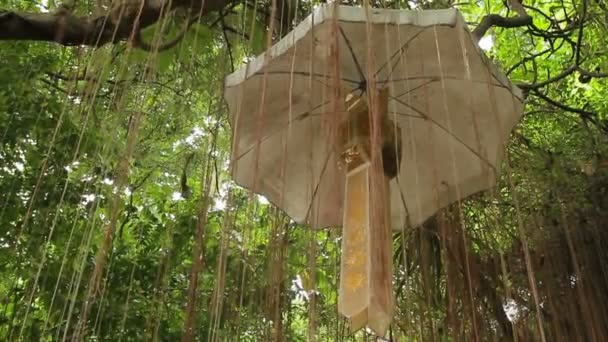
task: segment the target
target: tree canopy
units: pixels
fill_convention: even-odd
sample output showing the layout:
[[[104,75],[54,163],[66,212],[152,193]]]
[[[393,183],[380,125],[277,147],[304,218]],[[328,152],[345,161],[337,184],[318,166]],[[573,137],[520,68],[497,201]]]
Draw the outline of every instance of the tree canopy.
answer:
[[[316,1],[150,0],[103,0],[60,3],[50,0],[0,0],[0,301],[0,340],[92,340],[333,341],[378,338],[365,331],[352,335],[336,308],[340,257],[340,229],[314,231],[297,224],[263,198],[233,184],[228,171],[231,136],[223,95],[224,77],[285,35],[317,5]],[[607,59],[608,7],[596,0],[496,1],[413,0],[409,1],[368,1],[372,7],[417,10],[455,7],[461,11],[484,51],[525,94],[524,117],[511,136],[499,186],[443,210],[425,224],[393,235],[396,313],[388,338],[393,341],[502,340],[535,341],[608,340],[608,138]]]

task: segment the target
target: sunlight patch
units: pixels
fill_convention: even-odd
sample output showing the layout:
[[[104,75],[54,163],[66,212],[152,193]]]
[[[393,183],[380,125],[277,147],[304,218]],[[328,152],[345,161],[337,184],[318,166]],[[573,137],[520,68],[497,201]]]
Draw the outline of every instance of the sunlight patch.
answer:
[[[24,170],[24,164],[20,162],[16,162],[15,161],[14,166],[19,172],[23,172]]]
[[[494,45],[494,39],[493,35],[489,35],[485,36],[479,40],[478,44],[481,49],[485,51],[489,51]]]
[[[86,195],[82,195],[82,199],[81,203],[82,205],[86,205],[94,201],[96,197],[96,195],[94,194],[84,194]]]
[[[219,199],[215,201],[214,206],[214,210],[219,211],[223,211],[226,207],[226,201],[222,199]]]
[[[264,205],[268,205],[270,203],[267,198],[261,195],[257,195],[257,198],[259,203]]]
[[[300,275],[297,275],[295,279],[292,280],[291,290],[296,293],[296,298],[299,299],[304,299],[304,298],[308,299],[309,295],[305,289],[304,290],[302,279]]]
[[[179,201],[185,199],[182,196],[181,192],[173,192],[171,197],[173,201]]]
[[[509,299],[503,306],[503,309],[509,320],[509,321],[514,322],[518,319],[519,315],[519,310],[517,306],[517,304],[513,299]]]

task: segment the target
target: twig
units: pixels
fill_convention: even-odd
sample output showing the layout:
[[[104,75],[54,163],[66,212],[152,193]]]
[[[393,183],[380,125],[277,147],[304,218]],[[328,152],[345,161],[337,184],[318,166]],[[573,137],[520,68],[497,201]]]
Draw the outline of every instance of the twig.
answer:
[[[148,51],[162,51],[170,49],[174,47],[179,44],[190,28],[200,17],[200,15],[196,14],[189,19],[185,26],[178,34],[174,39],[168,42],[158,46],[153,46],[143,41],[140,36],[137,41],[137,47],[143,50]]]
[[[224,16],[223,12],[220,12],[220,24],[222,28],[222,32],[227,45],[228,54],[230,59],[231,69],[233,73],[235,69],[234,66],[234,60],[231,45],[228,36],[226,32],[227,27],[224,20]]]
[[[530,55],[525,57],[521,60],[513,65],[509,69],[506,73],[507,77],[509,75],[516,69],[520,66],[526,64],[526,63],[531,61],[538,57],[539,57],[549,52],[552,52],[553,49],[549,48],[538,53]]]
[[[67,94],[69,94],[67,90],[64,89],[52,82],[43,78],[39,79],[44,83],[61,92]]]
[[[576,66],[571,66],[566,69],[556,76],[549,78],[543,82],[528,84],[523,83],[518,85],[521,89],[526,90],[536,90],[541,88],[547,85],[558,81],[572,74],[576,70]]]
[[[608,73],[592,72],[585,70],[580,67],[576,67],[576,72],[577,70],[580,74],[594,78],[604,78],[608,77]]]
[[[582,0],[582,13],[581,17],[579,21],[579,30],[577,40],[575,53],[576,55],[575,59],[575,63],[577,66],[580,65],[580,58],[581,60],[580,54],[582,41],[585,18],[587,13],[587,0]]]

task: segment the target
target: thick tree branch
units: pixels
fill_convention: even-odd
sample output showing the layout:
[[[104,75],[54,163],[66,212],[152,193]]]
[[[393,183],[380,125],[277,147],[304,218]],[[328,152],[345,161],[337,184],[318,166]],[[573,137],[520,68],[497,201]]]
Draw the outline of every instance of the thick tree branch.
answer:
[[[608,133],[608,126],[602,120],[598,120],[596,111],[594,112],[568,106],[550,98],[546,95],[537,90],[533,90],[533,94],[538,97],[544,100],[555,107],[564,111],[578,114],[583,120],[586,120],[592,123],[599,129],[604,133]]]
[[[0,11],[0,40],[25,40],[52,41],[67,45],[93,45],[98,36],[101,41],[109,41],[109,37],[100,26],[103,26],[103,18],[99,24],[96,19],[79,18],[70,14],[34,13],[29,13],[4,11]]]
[[[527,14],[524,7],[522,5],[518,0],[510,0],[510,6],[519,16],[509,18],[494,14],[490,14],[483,17],[479,25],[472,32],[476,39],[480,40],[490,28],[495,26],[505,28],[513,28],[527,26],[533,23],[532,17]]]
[[[67,46],[83,45],[96,47],[129,39],[137,36],[140,30],[154,24],[163,16],[178,8],[182,8],[201,15],[220,10],[236,0],[202,0],[198,1],[182,0],[123,0],[109,10],[107,14],[96,16],[77,16],[68,11],[64,10],[53,13],[35,13],[0,10],[0,40],[22,40],[55,42]]]
[[[491,14],[484,17],[478,26],[473,30],[473,34],[478,40],[482,38],[489,29],[494,26],[505,28],[513,28],[526,26],[532,24],[532,17],[528,16],[524,17],[516,17],[508,18],[495,14]]]
[[[576,72],[591,79],[592,78],[608,78],[608,73],[594,72],[587,71],[576,65],[573,65],[563,70],[560,74],[553,77],[547,79],[541,82],[529,84],[530,83],[520,83],[516,85],[523,90],[527,91],[536,90],[540,89],[546,86],[559,81]]]
[[[594,112],[590,112],[585,110],[568,106],[552,99],[537,90],[533,90],[533,94],[559,109],[569,112],[575,113],[580,115],[588,119],[592,118],[596,115]]]

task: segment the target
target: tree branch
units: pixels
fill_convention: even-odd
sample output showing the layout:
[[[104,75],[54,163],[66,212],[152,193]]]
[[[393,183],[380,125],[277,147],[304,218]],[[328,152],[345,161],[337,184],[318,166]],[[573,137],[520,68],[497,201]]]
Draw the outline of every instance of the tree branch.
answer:
[[[571,107],[558,102],[554,100],[543,94],[537,90],[532,90],[533,94],[538,97],[544,100],[555,107],[565,111],[575,113],[580,115],[586,118],[591,118],[595,116],[595,112],[590,112],[582,109],[576,108]]]
[[[226,26],[223,13],[220,13],[220,22],[224,39],[227,45],[227,49],[230,60],[231,70],[233,73],[235,69],[234,63],[234,60],[231,46],[230,41],[226,32]]]
[[[53,42],[68,46],[76,46],[81,45],[97,47],[110,43],[114,43],[136,37],[140,30],[156,23],[164,16],[179,7],[201,15],[220,10],[236,0],[202,0],[198,1],[182,0],[122,0],[105,14],[94,16],[77,16],[65,9],[54,13],[41,13],[19,12],[0,10],[0,40],[20,40]]]
[[[527,26],[533,23],[532,17],[527,14],[524,7],[522,5],[518,0],[510,0],[510,6],[519,16],[509,18],[494,14],[490,14],[483,17],[479,25],[472,32],[474,36],[477,40],[480,40],[490,28],[495,26],[505,28],[513,28]]]
[[[521,83],[523,84],[517,84],[518,87],[524,90],[535,90],[543,87],[550,84],[558,81],[570,75],[576,71],[576,66],[570,66],[559,74],[546,80],[542,82],[530,84]]]

